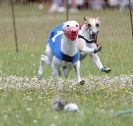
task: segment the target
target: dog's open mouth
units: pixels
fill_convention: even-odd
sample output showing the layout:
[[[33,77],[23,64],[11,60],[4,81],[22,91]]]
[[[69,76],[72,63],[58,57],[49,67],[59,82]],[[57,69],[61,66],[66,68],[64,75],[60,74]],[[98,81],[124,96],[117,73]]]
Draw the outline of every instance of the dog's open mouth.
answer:
[[[92,40],[95,40],[97,35],[96,33],[92,33],[90,36],[91,41]]]
[[[72,30],[71,35],[70,41],[71,39],[72,41],[76,40],[76,39],[78,35],[78,31],[74,31],[74,33]]]
[[[76,40],[78,35],[79,29],[80,28],[74,27],[70,27],[72,28],[68,28],[64,30],[64,32],[67,38],[71,40],[72,41]]]

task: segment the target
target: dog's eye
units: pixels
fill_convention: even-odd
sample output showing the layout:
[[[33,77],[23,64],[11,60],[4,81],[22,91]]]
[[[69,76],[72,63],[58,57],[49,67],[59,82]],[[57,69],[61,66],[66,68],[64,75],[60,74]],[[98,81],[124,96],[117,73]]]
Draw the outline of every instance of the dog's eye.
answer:
[[[99,27],[99,25],[100,24],[96,23],[96,27]]]
[[[91,26],[90,22],[88,25],[89,29]]]
[[[75,26],[78,27],[78,25]]]
[[[69,27],[69,25],[66,26]]]

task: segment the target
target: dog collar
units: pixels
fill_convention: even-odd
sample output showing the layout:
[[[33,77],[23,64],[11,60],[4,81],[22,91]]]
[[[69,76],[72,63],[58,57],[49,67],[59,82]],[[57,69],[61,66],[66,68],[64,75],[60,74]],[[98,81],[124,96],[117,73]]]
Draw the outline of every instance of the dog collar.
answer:
[[[88,43],[96,43],[96,40],[90,40],[92,41],[87,40],[84,36],[80,35],[78,35],[78,38],[81,38],[85,40],[87,44]]]

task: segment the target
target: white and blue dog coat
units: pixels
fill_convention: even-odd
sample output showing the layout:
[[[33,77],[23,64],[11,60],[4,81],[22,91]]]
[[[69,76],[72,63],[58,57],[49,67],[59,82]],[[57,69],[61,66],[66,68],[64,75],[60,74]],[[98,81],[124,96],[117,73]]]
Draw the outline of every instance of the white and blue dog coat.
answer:
[[[61,51],[61,43],[62,35],[64,34],[63,29],[63,25],[64,24],[60,25],[56,27],[52,30],[51,29],[49,40],[48,38],[48,42],[51,48],[54,55],[61,61],[72,62],[73,64],[80,59],[80,54],[78,50],[77,52],[74,56],[70,56],[65,54]]]

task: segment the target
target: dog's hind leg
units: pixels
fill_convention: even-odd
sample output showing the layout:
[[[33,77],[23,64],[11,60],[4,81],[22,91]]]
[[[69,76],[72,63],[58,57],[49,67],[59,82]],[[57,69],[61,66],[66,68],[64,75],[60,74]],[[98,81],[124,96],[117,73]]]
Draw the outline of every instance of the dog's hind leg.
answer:
[[[69,66],[63,66],[63,70],[65,78],[67,78],[69,74],[71,69],[73,68]]]
[[[41,79],[41,77],[42,77],[44,72],[44,68],[45,64],[48,64],[48,57],[44,55],[41,55],[39,68],[38,73],[38,78]]]
[[[103,68],[103,66],[98,55],[96,54],[90,54],[91,57],[96,65],[99,69]]]

